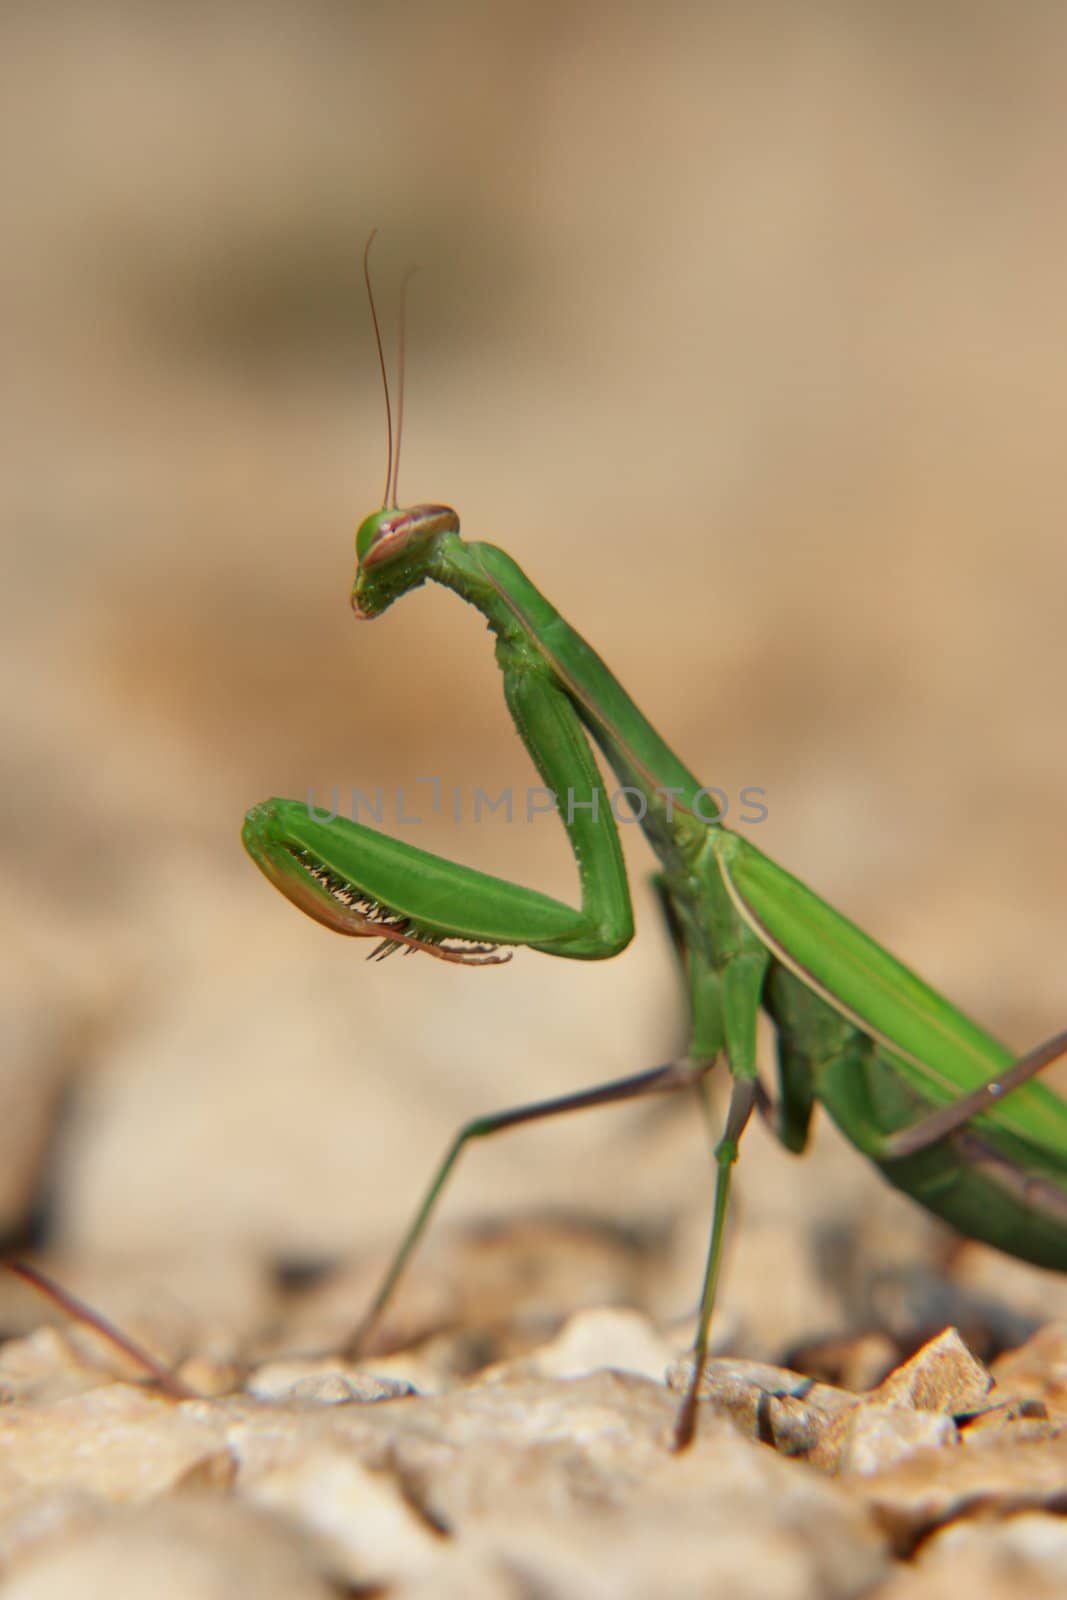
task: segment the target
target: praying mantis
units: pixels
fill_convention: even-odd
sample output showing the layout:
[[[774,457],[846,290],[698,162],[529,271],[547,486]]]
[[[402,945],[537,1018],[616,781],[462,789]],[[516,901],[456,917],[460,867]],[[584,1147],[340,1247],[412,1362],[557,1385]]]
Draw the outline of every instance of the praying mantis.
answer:
[[[599,657],[502,548],[463,539],[457,512],[440,504],[398,507],[391,413],[381,336],[371,297],[390,431],[384,505],[359,525],[351,604],[357,619],[371,621],[424,582],[438,583],[481,611],[493,635],[507,706],[530,757],[558,806],[578,871],[580,907],[444,858],[340,816],[325,820],[302,801],[271,799],[246,813],[243,845],[270,882],[310,917],[341,934],[378,939],[375,956],[405,948],[459,964],[493,965],[517,946],[572,960],[602,960],[620,953],[634,933],[630,893],[616,822],[593,745],[616,777],[659,863],[654,882],[689,1000],[688,1047],[677,1060],[587,1090],[477,1118],[457,1131],[348,1350],[362,1351],[412,1255],[460,1155],[469,1143],[523,1123],[657,1094],[694,1090],[707,1102],[712,1069],[724,1061],[732,1081],[728,1109],[715,1149],[714,1204],[690,1379],[672,1437],[678,1450],[694,1435],[733,1173],[744,1129],[757,1106],[788,1151],[803,1152],[816,1103],[891,1183],[966,1235],[1041,1266],[1067,1270],[1067,1102],[1035,1079],[1067,1046],[1065,1031],[1018,1059],[877,943],[724,821],[721,813]],[[774,1098],[760,1078],[755,1038],[761,1010],[776,1031],[778,1087]]]

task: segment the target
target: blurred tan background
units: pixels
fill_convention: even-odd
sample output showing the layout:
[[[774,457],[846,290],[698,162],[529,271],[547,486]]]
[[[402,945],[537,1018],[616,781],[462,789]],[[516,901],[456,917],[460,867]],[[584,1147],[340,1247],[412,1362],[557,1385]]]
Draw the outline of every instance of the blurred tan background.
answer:
[[[393,1237],[444,1140],[462,1117],[665,1060],[682,1040],[682,1006],[645,880],[651,859],[630,829],[640,935],[625,957],[597,966],[521,954],[504,970],[460,971],[420,958],[367,967],[361,949],[302,920],[258,876],[237,842],[243,810],[269,795],[411,785],[422,774],[470,789],[534,782],[507,718],[482,621],[440,591],[422,591],[372,627],[355,627],[348,606],[354,525],[380,500],[385,430],[359,264],[370,227],[387,329],[404,269],[413,261],[403,498],[455,504],[468,535],[501,542],[597,648],[706,783],[766,788],[770,817],[753,838],[1020,1049],[1067,1022],[1067,748],[1063,736],[1067,381],[1065,164],[1067,16],[1058,5],[562,5],[12,6],[3,11],[3,628],[3,1225],[15,1237],[43,1204],[56,1251],[150,1262],[242,1252],[263,1261],[356,1253]],[[513,1137],[471,1156],[447,1207],[452,1220],[564,1205],[694,1226],[681,1284],[693,1284],[709,1178],[697,1117],[624,1111]],[[570,855],[548,822],[454,826],[446,815],[424,823],[418,842],[573,898]],[[788,1206],[849,1156],[826,1134],[808,1165],[768,1151],[757,1129],[741,1207]]]

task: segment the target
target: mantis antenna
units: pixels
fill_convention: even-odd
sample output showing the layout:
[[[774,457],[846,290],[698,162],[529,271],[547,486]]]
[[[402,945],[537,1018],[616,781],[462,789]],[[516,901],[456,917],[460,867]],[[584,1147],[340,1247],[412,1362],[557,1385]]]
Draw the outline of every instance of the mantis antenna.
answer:
[[[392,406],[380,324],[375,301],[369,267],[370,249],[378,232],[374,227],[366,241],[363,259],[364,276],[384,393],[387,429],[387,473],[382,510],[396,509],[398,505],[398,478],[402,435],[405,391],[407,290],[415,267],[409,267],[402,282],[398,323],[396,428],[394,437]]]
[[[387,432],[387,473],[382,510],[396,506],[395,498],[390,498],[394,482],[393,466],[394,460],[394,445],[391,401],[380,325],[375,302],[369,267],[369,259],[371,247],[377,234],[377,228],[373,228],[364,248],[363,263],[364,277],[373,326],[385,401]]]
[[[398,324],[397,383],[397,417],[391,495],[387,502],[388,506],[394,508],[398,507],[398,481],[402,436],[406,382],[406,322],[408,286],[413,273],[418,269],[410,266],[405,273],[402,283]]]

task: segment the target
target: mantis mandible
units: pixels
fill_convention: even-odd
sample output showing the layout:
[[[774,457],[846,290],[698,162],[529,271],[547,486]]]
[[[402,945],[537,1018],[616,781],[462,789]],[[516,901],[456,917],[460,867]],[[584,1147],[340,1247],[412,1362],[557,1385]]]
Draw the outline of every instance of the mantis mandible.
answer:
[[[481,611],[492,632],[508,710],[546,787],[570,801],[560,812],[579,874],[580,907],[446,859],[339,816],[326,822],[302,802],[274,798],[248,811],[242,841],[267,878],[306,914],[342,934],[379,939],[374,955],[404,947],[460,964],[493,964],[518,945],[570,960],[601,960],[620,953],[634,933],[629,887],[615,819],[591,745],[595,745],[629,796],[659,866],[654,882],[683,976],[689,1007],[688,1048],[682,1058],[591,1089],[475,1119],[457,1132],[351,1345],[357,1354],[390,1298],[465,1145],[510,1127],[584,1108],[695,1088],[705,1098],[712,1068],[724,1061],[732,1078],[729,1104],[715,1152],[714,1206],[689,1385],[674,1428],[675,1449],[691,1441],[718,1277],[733,1166],[750,1113],[758,1106],[787,1150],[803,1151],[816,1102],[888,1181],[966,1235],[1041,1266],[1067,1270],[1067,1102],[1034,1078],[1067,1048],[1066,1032],[1014,1062],[1011,1053],[811,890],[724,823],[698,780],[676,756],[598,656],[501,548],[463,540],[456,511],[438,504],[398,508],[391,419],[385,503],[358,528],[352,609],[359,620],[371,620],[424,581],[439,583]],[[773,1100],[758,1076],[755,1029],[761,1008],[777,1032],[778,1095]]]

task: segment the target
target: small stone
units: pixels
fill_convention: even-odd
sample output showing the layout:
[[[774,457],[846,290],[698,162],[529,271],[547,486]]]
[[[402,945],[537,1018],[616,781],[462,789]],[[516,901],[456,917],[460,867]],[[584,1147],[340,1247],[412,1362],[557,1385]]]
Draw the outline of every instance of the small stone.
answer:
[[[197,1395],[203,1398],[212,1398],[231,1393],[239,1387],[243,1371],[236,1362],[218,1359],[207,1355],[196,1355],[180,1364],[177,1374],[181,1381]]]
[[[924,1347],[868,1394],[857,1398],[850,1407],[831,1422],[809,1456],[813,1464],[828,1472],[868,1474],[886,1469],[920,1449],[958,1444],[959,1435],[954,1418],[981,1405],[993,1382],[985,1368],[973,1358],[954,1329],[947,1329]]]
[[[898,1548],[906,1554],[932,1530],[962,1517],[989,1516],[1031,1510],[1059,1510],[1062,1506],[1067,1473],[1067,1434],[1044,1440],[1017,1442],[1009,1436],[990,1441],[989,1448],[922,1451],[884,1471],[848,1479],[848,1488],[863,1500]]]
[[[649,1318],[635,1311],[615,1308],[599,1308],[578,1313],[569,1319],[554,1339],[516,1362],[504,1364],[500,1370],[512,1373],[519,1369],[531,1376],[572,1378],[603,1370],[628,1371],[661,1381],[673,1353],[671,1345],[658,1334]]]
[[[931,1536],[924,1544],[914,1565],[902,1571],[879,1594],[879,1600],[942,1600],[946,1592],[980,1597],[984,1600],[1062,1600],[1067,1562],[1067,1524],[1062,1517],[1030,1512],[1004,1520],[958,1523]]]
[[[955,1328],[948,1328],[924,1346],[908,1361],[894,1371],[869,1397],[872,1402],[907,1407],[924,1412],[942,1412],[950,1416],[958,1416],[981,1406],[994,1381],[985,1367],[972,1356]]]
[[[824,1471],[874,1472],[889,1466],[918,1449],[959,1443],[953,1417],[977,1406],[987,1394],[993,1380],[966,1349],[955,1330],[949,1329],[932,1341],[868,1395],[860,1397],[783,1368],[752,1361],[715,1359],[706,1363],[699,1390],[702,1404],[730,1418],[746,1436],[770,1444],[784,1454],[804,1455]],[[687,1387],[692,1369],[691,1362],[681,1362],[668,1371],[668,1385],[676,1390]]]
[[[228,1600],[237,1595],[254,1595],[257,1600],[336,1600],[337,1589],[316,1571],[315,1552],[295,1531],[241,1506],[203,1497],[120,1511],[112,1509],[98,1525],[74,1533],[61,1543],[28,1550],[10,1571],[4,1585],[5,1600],[69,1600],[73,1597],[108,1596],[110,1600]]]
[[[310,1449],[302,1458],[245,1481],[245,1491],[255,1504],[287,1515],[322,1543],[324,1559],[334,1574],[351,1586],[383,1587],[424,1576],[436,1566],[444,1541],[415,1511],[392,1476],[368,1468],[346,1452],[329,1446]]]
[[[426,1578],[413,1580],[403,1590],[403,1600],[530,1600],[531,1588],[528,1575],[517,1569],[516,1563],[501,1557],[498,1551],[481,1539],[472,1539],[443,1550],[436,1566]]]
[[[58,1398],[64,1394],[82,1391],[108,1379],[86,1361],[85,1352],[73,1338],[68,1328],[43,1327],[28,1336],[6,1341],[0,1348],[0,1399],[6,1402],[34,1398]]]
[[[33,1551],[71,1539],[96,1526],[110,1514],[110,1508],[94,1496],[82,1490],[61,1488],[43,1490],[21,1483],[15,1484],[0,1468],[0,1573],[6,1574]]]
[[[1007,1436],[1016,1440],[1050,1438],[1061,1432],[1061,1425],[1050,1418],[1043,1402],[1037,1400],[1005,1401],[993,1403],[967,1418],[961,1429],[961,1442],[976,1449],[987,1446],[992,1440]]]
[[[938,1412],[913,1411],[896,1404],[860,1403],[851,1408],[836,1427],[829,1428],[811,1457],[813,1463],[833,1472],[867,1474],[890,1467],[921,1449],[957,1445],[958,1433],[953,1419]]]
[[[14,1405],[0,1409],[0,1452],[26,1486],[79,1488],[111,1501],[141,1501],[183,1484],[193,1470],[221,1485],[233,1479],[235,1467],[220,1432],[192,1415],[196,1403],[185,1407],[119,1383],[115,1383],[48,1404]]]
[[[331,1405],[361,1402],[367,1403],[400,1398],[416,1393],[413,1386],[402,1380],[384,1376],[328,1358],[324,1360],[278,1360],[259,1366],[246,1382],[246,1391],[260,1400],[301,1401],[312,1404]]]
[[[729,1418],[746,1437],[775,1445],[785,1455],[805,1455],[812,1451],[833,1419],[856,1404],[855,1396],[787,1369],[760,1362],[738,1359],[716,1358],[706,1362],[699,1389],[701,1407]],[[692,1371],[691,1360],[672,1365],[667,1374],[668,1387],[683,1392],[688,1388]]]

